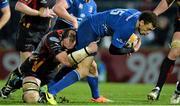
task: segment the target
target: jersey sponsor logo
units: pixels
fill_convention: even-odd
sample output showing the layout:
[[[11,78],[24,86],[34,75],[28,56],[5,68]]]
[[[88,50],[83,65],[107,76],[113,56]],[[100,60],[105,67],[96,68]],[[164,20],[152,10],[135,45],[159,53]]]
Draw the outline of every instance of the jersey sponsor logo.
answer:
[[[103,24],[102,26],[104,31],[107,33],[108,33],[108,28],[106,24]]]
[[[91,5],[89,8],[89,11],[87,12],[92,13],[93,11],[93,7]]]
[[[45,59],[43,58],[42,60],[38,62],[39,61],[35,61],[32,67],[32,71],[35,72],[36,72],[39,67],[44,63]]]
[[[86,14],[82,13],[81,12],[80,17],[84,18],[86,16],[84,15]]]
[[[83,4],[80,3],[79,5],[79,9],[83,9]]]
[[[121,43],[123,43],[123,40],[119,38],[116,38],[117,41]]]
[[[58,38],[54,37],[49,37],[50,40],[56,42],[60,42]]]

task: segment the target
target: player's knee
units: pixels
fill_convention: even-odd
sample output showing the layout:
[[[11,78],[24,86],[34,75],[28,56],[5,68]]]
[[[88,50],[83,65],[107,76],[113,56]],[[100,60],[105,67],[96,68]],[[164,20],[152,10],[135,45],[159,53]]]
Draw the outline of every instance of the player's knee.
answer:
[[[85,59],[80,63],[78,65],[77,69],[81,77],[82,78],[87,77],[85,76],[89,75],[90,69],[91,65],[92,67],[93,57],[88,57]]]
[[[90,74],[95,75],[93,76],[98,76],[98,72],[97,65],[95,61],[93,61],[92,66],[90,68]]]
[[[89,69],[87,68],[77,68],[77,72],[78,71],[81,78],[87,77],[89,74]]]
[[[81,78],[83,78],[87,76],[88,76],[89,72],[89,68],[85,66],[87,65],[81,63],[79,65],[78,63],[77,71],[78,71]]]
[[[30,76],[29,77],[25,77],[23,80],[23,98],[24,102],[29,103],[36,103],[39,99],[40,95],[39,97],[39,94],[40,80],[34,77]]]
[[[176,60],[180,55],[180,40],[173,40],[171,44],[171,49],[168,55],[169,58],[173,60]]]

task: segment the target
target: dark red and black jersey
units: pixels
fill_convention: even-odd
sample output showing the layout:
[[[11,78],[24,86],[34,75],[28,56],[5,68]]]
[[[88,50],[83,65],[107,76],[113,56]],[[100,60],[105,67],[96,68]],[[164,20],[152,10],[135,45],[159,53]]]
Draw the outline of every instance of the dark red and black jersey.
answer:
[[[43,37],[37,48],[29,58],[21,65],[20,69],[24,76],[34,76],[42,80],[47,80],[51,79],[52,76],[50,76],[49,75],[49,74],[54,73],[54,69],[59,65],[59,63],[56,59],[55,56],[59,53],[65,50],[63,48],[61,45],[61,42],[63,30],[57,30],[52,32],[51,32]],[[47,78],[47,76],[51,77],[49,78]]]
[[[26,24],[29,28],[40,31],[42,30],[45,31],[49,29],[50,25],[50,18],[41,17],[37,16],[34,16],[24,15],[21,19],[20,23],[23,27],[23,25],[25,26]],[[34,9],[38,10],[43,7],[44,8],[50,7],[49,8],[51,9],[55,4],[56,0],[19,0],[19,2],[21,2],[33,9]]]
[[[56,30],[51,32],[50,32],[42,38],[42,39],[37,48],[34,52],[33,55],[34,55],[39,58],[45,58],[49,60],[54,60],[56,55],[61,52],[65,50],[64,49],[61,45],[61,42],[63,30]]]

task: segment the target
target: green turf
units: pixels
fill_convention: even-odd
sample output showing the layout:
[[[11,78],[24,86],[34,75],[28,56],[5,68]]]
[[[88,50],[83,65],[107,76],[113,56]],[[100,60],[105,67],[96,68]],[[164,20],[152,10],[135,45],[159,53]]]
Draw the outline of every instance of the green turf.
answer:
[[[57,100],[59,101],[59,96],[64,96],[70,100],[70,102],[68,103],[63,103],[65,105],[85,105],[89,104],[90,105],[123,105],[167,105],[169,104],[169,100],[172,94],[175,87],[175,85],[165,85],[161,94],[161,97],[159,101],[147,101],[147,97],[146,96],[149,91],[153,88],[153,85],[147,84],[140,84],[114,83],[100,83],[100,89],[101,95],[113,100],[115,102],[111,103],[91,103],[90,100],[91,97],[90,90],[87,83],[85,82],[80,82],[82,83],[77,83],[71,86],[58,94]],[[11,98],[6,100],[1,98],[0,99],[0,105],[11,104],[11,105],[18,104],[16,105],[23,104],[24,104],[21,99],[22,92],[23,91],[19,90],[17,91],[11,95]],[[6,82],[1,81],[0,83],[0,87],[1,86]],[[61,103],[60,103],[61,106],[63,104]]]

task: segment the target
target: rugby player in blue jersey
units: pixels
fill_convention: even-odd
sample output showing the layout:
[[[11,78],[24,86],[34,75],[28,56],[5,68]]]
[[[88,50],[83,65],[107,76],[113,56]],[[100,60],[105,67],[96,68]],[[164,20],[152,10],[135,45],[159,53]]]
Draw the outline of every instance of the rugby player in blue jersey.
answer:
[[[114,9],[110,10],[98,13],[95,15],[90,16],[84,19],[84,20],[80,25],[77,32],[77,42],[76,49],[79,51],[74,52],[69,55],[69,60],[72,62],[70,63],[79,66],[74,70],[69,73],[62,79],[56,83],[52,84],[48,89],[48,92],[46,92],[46,98],[50,104],[56,104],[56,102],[53,96],[57,94],[60,91],[78,81],[83,78],[88,76],[89,74],[93,74],[92,67],[92,63],[94,60],[94,56],[89,54],[85,48],[90,42],[97,41],[105,36],[112,36],[111,46],[110,44],[109,52],[114,55],[121,55],[136,52],[139,50],[141,43],[141,38],[139,37],[136,39],[138,40],[135,46],[127,46],[130,37],[136,35],[136,32],[139,32],[140,35],[146,35],[157,27],[157,16],[152,12],[141,12],[137,10],[133,9]],[[79,59],[82,55],[87,55],[87,57],[82,61],[77,61],[79,55]],[[96,82],[94,85],[97,84]]]
[[[78,25],[83,19],[84,18],[93,14],[97,13],[97,8],[96,4],[94,0],[57,0],[57,2],[55,6],[54,10],[58,16],[60,18],[58,18],[54,27],[54,29],[60,29],[67,28],[71,27],[78,28]]]
[[[90,16],[97,13],[97,8],[96,4],[94,0],[58,0],[54,8],[55,13],[57,14],[59,18],[58,18],[54,27],[54,29],[62,29],[71,27],[78,28],[78,24],[80,24],[83,19],[88,16]],[[96,73],[93,74],[95,75],[89,75],[87,78],[87,80],[91,89],[92,95],[92,102],[106,102],[110,101],[106,98],[102,96],[100,96],[98,88],[98,76],[97,64],[96,64],[94,60],[93,65],[94,69]],[[58,76],[58,80],[62,78],[63,78],[63,76],[70,72],[72,69],[73,68],[64,67],[59,71]],[[96,82],[97,82],[97,83],[93,83]],[[95,84],[97,85],[94,85]]]
[[[3,26],[7,23],[10,18],[10,13],[11,15],[10,11],[9,4],[7,0],[1,0],[0,3],[0,10],[2,14],[2,16],[0,18],[0,30],[1,30]]]

